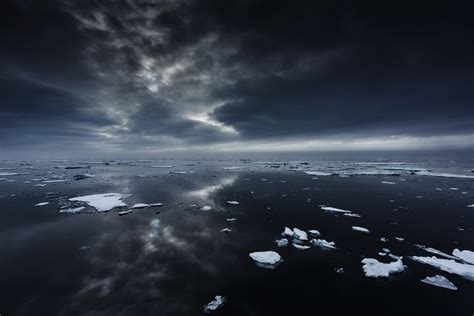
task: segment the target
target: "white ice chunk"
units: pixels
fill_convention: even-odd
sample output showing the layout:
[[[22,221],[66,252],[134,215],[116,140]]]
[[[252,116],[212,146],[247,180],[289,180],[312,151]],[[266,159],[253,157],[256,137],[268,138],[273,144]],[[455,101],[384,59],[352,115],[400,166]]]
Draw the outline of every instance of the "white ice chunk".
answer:
[[[36,207],[44,206],[49,204],[49,202],[43,202],[35,204],[35,208]]]
[[[317,246],[323,249],[336,249],[335,244],[334,242],[329,242],[323,239],[313,239],[309,242],[311,243],[315,246]]]
[[[132,212],[134,211],[132,210],[125,210],[127,211],[122,211],[118,212],[119,217],[120,216],[123,216],[131,213]]]
[[[204,206],[200,208],[202,209],[199,210],[204,211],[208,211],[212,209],[212,207],[207,205]]]
[[[363,265],[362,269],[367,277],[372,277],[376,278],[381,277],[388,277],[390,274],[402,272],[405,268],[401,259],[393,262],[387,263],[383,263],[373,258],[366,258],[361,261]]]
[[[280,239],[276,239],[275,242],[276,243],[278,247],[282,247],[287,246],[289,242],[288,241],[286,238],[282,238]]]
[[[310,246],[301,245],[294,243],[291,244],[297,249],[302,250],[306,250],[310,248]]]
[[[281,256],[276,252],[274,251],[262,251],[260,252],[253,252],[249,254],[250,258],[256,262],[260,267],[271,268],[272,268],[281,262],[282,260]]]
[[[305,171],[305,174],[313,176],[329,176],[333,174],[325,172],[317,171]]]
[[[60,183],[65,182],[68,180],[58,179],[55,179],[51,180],[47,180],[41,181],[44,183]]]
[[[223,306],[226,300],[225,297],[218,295],[216,295],[214,299],[209,303],[204,306],[204,311],[205,313],[209,313],[218,309]]]
[[[383,181],[380,183],[385,184],[392,185],[397,184],[395,182],[387,181]]]
[[[308,234],[309,233],[314,236],[321,236],[320,232],[317,230],[308,230]]]
[[[457,290],[457,287],[445,277],[440,275],[436,275],[431,277],[427,277],[421,280],[421,282],[431,285],[435,286],[452,290]]]
[[[220,230],[220,232],[227,233],[229,233],[233,231],[229,228],[224,228]]]
[[[78,208],[74,208],[62,209],[58,212],[63,213],[69,213],[74,214],[79,212],[84,209],[86,208],[84,207],[76,207]]]
[[[471,205],[467,205],[468,208],[474,208],[474,204],[469,204]]]
[[[321,206],[321,209],[325,211],[333,212],[344,213],[351,213],[351,211],[341,209],[333,207],[325,206]]]
[[[229,222],[234,222],[238,220],[235,218],[227,218],[226,221]]]
[[[306,241],[308,240],[307,233],[304,231],[297,228],[293,228],[293,236],[297,239],[302,241]]]
[[[452,253],[455,257],[462,259],[463,261],[467,263],[474,264],[474,253],[473,251],[465,250],[454,249]]]
[[[454,260],[444,259],[433,257],[412,256],[411,259],[418,262],[430,265],[439,269],[446,272],[458,275],[469,280],[474,281],[474,265],[469,264],[465,264],[457,262]]]
[[[147,207],[151,206],[150,205],[145,203],[137,203],[132,206],[130,207],[133,209],[139,209]]]
[[[152,165],[154,166],[150,166],[150,168],[171,168],[174,166],[172,165]]]
[[[285,227],[283,232],[281,234],[282,236],[293,237],[294,233],[293,230],[289,229],[291,228]]]
[[[80,202],[84,202],[93,207],[99,212],[105,212],[117,207],[127,206],[127,204],[121,200],[131,195],[130,194],[112,193],[106,193],[104,194],[97,194],[71,198],[70,197],[69,201]]]
[[[370,233],[371,232],[367,229],[363,227],[357,226],[352,226],[352,230],[355,231],[366,233]]]
[[[417,175],[430,176],[438,177],[455,178],[470,179],[474,179],[474,176],[466,175],[455,174],[445,173],[441,173],[423,172],[416,172]]]
[[[227,204],[234,205],[239,205],[239,202],[237,201],[227,201]]]
[[[427,247],[423,245],[415,244],[415,246],[428,252],[443,257],[450,259],[459,260],[459,258],[455,256],[450,255],[441,251],[431,247]]]

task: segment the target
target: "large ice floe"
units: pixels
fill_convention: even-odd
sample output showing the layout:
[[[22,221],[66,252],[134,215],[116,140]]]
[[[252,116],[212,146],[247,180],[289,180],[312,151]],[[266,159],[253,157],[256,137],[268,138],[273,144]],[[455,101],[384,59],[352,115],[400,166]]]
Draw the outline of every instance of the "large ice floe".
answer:
[[[366,276],[375,278],[384,277],[388,277],[390,274],[402,272],[405,268],[401,259],[399,259],[396,261],[388,263],[379,262],[379,261],[373,258],[366,258],[361,261],[363,264],[362,268]]]
[[[105,193],[103,194],[96,194],[71,198],[68,200],[74,202],[83,202],[94,208],[99,212],[105,212],[110,210],[116,207],[120,207],[127,206],[127,204],[121,200],[131,195],[130,194],[112,193]]]
[[[268,268],[271,269],[275,268],[278,264],[282,262],[282,258],[281,257],[277,252],[273,251],[263,251],[259,252],[255,252],[249,253],[250,258],[256,262],[257,266],[264,268]]]
[[[421,282],[431,285],[435,286],[452,290],[457,290],[457,287],[445,277],[440,275],[436,275],[431,277],[427,277],[421,280]]]
[[[223,306],[226,300],[225,297],[218,295],[216,295],[214,299],[209,303],[205,305],[203,309],[205,313],[209,313],[218,309]]]
[[[425,264],[430,265],[443,271],[453,274],[455,274],[469,280],[474,281],[474,265],[462,263],[460,263],[454,260],[448,259],[443,259],[432,256],[433,257],[412,256],[411,259],[417,262]]]

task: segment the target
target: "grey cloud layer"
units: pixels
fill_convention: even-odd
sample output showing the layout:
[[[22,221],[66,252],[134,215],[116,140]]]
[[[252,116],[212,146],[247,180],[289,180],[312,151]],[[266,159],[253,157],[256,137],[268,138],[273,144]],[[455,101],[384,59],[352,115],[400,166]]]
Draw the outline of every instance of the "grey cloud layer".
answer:
[[[262,141],[272,139],[341,137],[345,139],[386,135],[419,136],[464,135],[474,133],[474,120],[472,79],[474,44],[469,40],[473,26],[467,11],[459,7],[416,6],[339,2],[299,5],[276,1],[107,1],[63,1],[41,3],[30,1],[7,1],[3,6],[1,34],[3,42],[0,52],[1,73],[0,140],[10,148],[20,145],[47,143],[104,146],[119,148],[170,148],[231,142]]]

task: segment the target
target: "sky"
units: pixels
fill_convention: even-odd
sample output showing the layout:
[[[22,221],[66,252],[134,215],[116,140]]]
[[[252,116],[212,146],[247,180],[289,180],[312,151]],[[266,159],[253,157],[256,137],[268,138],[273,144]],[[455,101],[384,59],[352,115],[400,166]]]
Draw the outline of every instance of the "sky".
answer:
[[[301,1],[115,0],[90,1],[56,0],[4,0],[0,5],[0,153],[12,155],[108,154],[134,153],[139,154],[189,150],[234,151],[460,148],[474,148],[474,41],[472,11],[457,2],[443,4],[395,1]]]

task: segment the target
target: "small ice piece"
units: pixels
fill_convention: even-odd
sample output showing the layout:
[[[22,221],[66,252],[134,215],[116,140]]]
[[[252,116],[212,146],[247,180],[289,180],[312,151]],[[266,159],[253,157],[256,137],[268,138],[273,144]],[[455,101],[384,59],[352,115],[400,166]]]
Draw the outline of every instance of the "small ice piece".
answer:
[[[329,242],[323,239],[313,239],[309,242],[311,243],[315,246],[317,246],[323,249],[336,249],[335,244],[334,242]]]
[[[227,201],[227,204],[234,205],[239,205],[239,202],[237,201]]]
[[[187,172],[185,171],[170,171],[171,174],[187,174]]]
[[[263,251],[259,252],[255,252],[249,253],[250,258],[256,262],[259,267],[268,268],[272,269],[282,261],[281,257],[277,252],[273,251]]]
[[[291,228],[285,227],[283,232],[281,234],[282,236],[293,237],[294,233],[293,230],[289,229]]]
[[[385,184],[392,185],[397,184],[395,182],[387,181],[383,181],[380,183]]]
[[[362,268],[366,276],[375,278],[384,277],[388,277],[390,274],[402,272],[405,268],[401,259],[393,262],[387,263],[383,263],[373,258],[366,258],[361,261],[363,264]]]
[[[474,204],[469,204],[471,205],[467,205],[468,208],[474,208]]]
[[[223,170],[237,170],[243,168],[239,166],[230,166],[228,167],[222,167]]]
[[[352,226],[352,230],[355,231],[366,233],[370,233],[371,232],[367,229],[359,226]]]
[[[4,172],[0,172],[0,176],[12,176],[21,175],[21,173]]]
[[[238,220],[235,218],[227,218],[226,221],[229,222],[234,222]]]
[[[458,191],[459,189],[460,188],[453,187],[451,188],[449,188],[449,190],[454,191]]]
[[[381,237],[379,240],[383,242],[388,242],[388,239],[384,237]]]
[[[61,213],[68,213],[73,214],[78,213],[82,210],[86,208],[84,207],[76,207],[78,208],[74,208],[62,209],[58,212]]]
[[[134,211],[132,210],[125,210],[127,211],[122,211],[118,212],[119,217],[120,216],[123,216],[131,213],[132,212]]]
[[[474,281],[474,265],[468,264],[459,263],[454,260],[447,259],[443,259],[432,256],[433,257],[412,256],[411,259],[418,262],[433,266],[441,270],[449,273],[458,275],[464,278],[469,280]]]
[[[154,166],[150,166],[150,168],[171,168],[174,166],[172,165],[152,165]]]
[[[81,180],[89,178],[94,178],[95,176],[96,175],[88,174],[77,174],[73,176],[74,180]]]
[[[341,267],[337,268],[335,268],[336,273],[341,274],[345,273],[344,272],[344,269]]]
[[[214,299],[209,303],[205,305],[203,309],[204,311],[204,313],[209,313],[218,309],[222,307],[226,301],[225,297],[218,295],[216,295]]]
[[[351,211],[341,209],[333,207],[325,206],[321,206],[321,209],[325,211],[332,212],[347,213],[351,213]]]
[[[423,172],[416,172],[416,175],[429,176],[439,177],[454,178],[470,179],[474,179],[474,176],[466,175],[455,174],[445,173],[441,173]]]
[[[212,209],[212,207],[207,205],[204,206],[200,208],[202,209],[199,210],[204,211],[208,211]]]
[[[280,239],[276,239],[275,242],[276,243],[278,247],[282,247],[287,246],[289,242],[288,241],[286,238],[282,238]]]
[[[60,183],[65,182],[68,180],[58,179],[55,179],[51,180],[44,180],[41,182],[46,183]]]
[[[428,252],[442,257],[455,260],[459,260],[459,258],[455,256],[452,256],[448,254],[436,249],[431,247],[427,247],[423,245],[415,244],[415,246]]]
[[[137,203],[132,206],[130,207],[133,209],[140,209],[145,208],[150,206],[149,204],[143,203]]]
[[[296,243],[292,243],[293,246],[297,249],[302,250],[306,250],[310,248],[310,246],[306,246],[297,244]]]
[[[98,212],[105,212],[117,207],[127,206],[127,204],[121,200],[131,195],[130,194],[110,193],[103,194],[97,194],[77,197],[68,199],[69,201],[78,202],[84,202],[93,207],[96,208]]]
[[[301,241],[306,241],[308,240],[307,233],[304,231],[297,228],[293,228],[293,236],[297,239]]]
[[[153,203],[148,205],[151,207],[160,207],[164,205],[161,203]]]
[[[311,176],[330,176],[333,174],[331,173],[324,172],[318,171],[305,171],[304,173]]]
[[[462,260],[467,263],[474,264],[474,253],[473,251],[465,250],[454,249],[452,253],[453,255],[454,256],[461,259]]]
[[[229,228],[224,228],[220,230],[220,232],[227,233],[229,233],[233,231]]]
[[[321,236],[320,232],[317,230],[308,230],[308,233],[314,236]]]
[[[382,256],[386,256],[388,254],[384,252],[378,252],[378,255]]]
[[[49,204],[49,202],[43,202],[35,204],[35,207],[39,207],[44,206]]]
[[[352,217],[359,218],[362,216],[356,213],[343,213],[342,215],[348,217]]]
[[[44,187],[47,185],[45,184],[36,184],[32,186],[36,187]]]
[[[405,239],[401,237],[395,237],[396,240],[401,242],[402,241],[406,240]]]
[[[440,275],[436,275],[431,277],[427,277],[421,280],[421,282],[431,285],[435,286],[452,290],[457,290],[457,287],[445,277]]]

